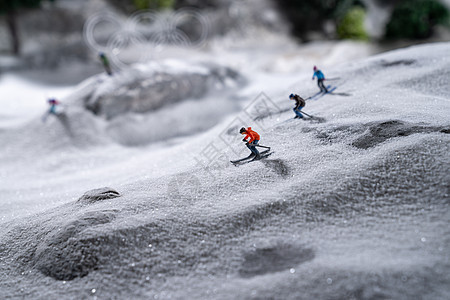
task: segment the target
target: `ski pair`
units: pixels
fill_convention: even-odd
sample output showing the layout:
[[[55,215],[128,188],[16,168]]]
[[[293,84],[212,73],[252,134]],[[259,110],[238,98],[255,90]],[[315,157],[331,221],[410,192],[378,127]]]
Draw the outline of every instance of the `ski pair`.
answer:
[[[229,161],[232,163],[236,165],[237,164],[241,164],[253,161],[256,161],[255,156],[253,153],[248,156],[244,158],[232,161]],[[266,157],[271,154],[270,151],[270,147],[259,145],[255,145],[255,146],[263,148],[264,148],[268,149],[261,152],[260,153],[260,159]]]
[[[326,86],[327,92],[320,91],[313,95],[306,99],[317,100],[323,96],[328,93],[332,93],[337,87],[336,86],[332,87],[331,85]]]
[[[259,159],[254,158],[252,159],[246,158],[241,160],[235,161],[230,161],[236,166],[241,165],[256,161],[263,159],[271,155],[273,152],[268,151],[270,150],[266,150],[262,152],[261,151]],[[251,157],[253,157],[252,155]]]
[[[281,125],[288,122],[292,120],[299,119],[303,119],[301,120],[305,119],[303,118],[293,117],[295,118],[290,118],[281,122],[282,123],[278,123],[278,125]],[[315,117],[304,112],[305,111],[299,111],[303,114],[307,116],[311,119],[315,119]]]
[[[309,117],[310,118],[314,118],[314,116],[310,115],[309,114],[305,112],[300,110],[300,113],[305,115]]]

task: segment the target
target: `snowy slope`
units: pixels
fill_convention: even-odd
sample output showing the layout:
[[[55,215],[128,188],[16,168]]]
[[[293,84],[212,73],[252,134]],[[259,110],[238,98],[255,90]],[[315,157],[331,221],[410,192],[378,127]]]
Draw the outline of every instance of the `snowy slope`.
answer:
[[[244,108],[261,90],[284,112],[249,122],[245,112],[230,115],[205,132],[191,137],[137,148],[122,147],[104,131],[110,124],[76,108],[68,110],[69,122],[78,122],[72,137],[65,135],[60,122],[54,118],[50,132],[36,122],[0,132],[2,140],[11,141],[1,152],[1,162],[2,226],[0,230],[0,297],[12,298],[54,299],[58,298],[225,299],[449,299],[449,171],[450,43],[441,43],[408,48],[329,68],[325,74],[338,79],[329,83],[339,85],[335,94],[308,101],[304,110],[317,119],[294,120],[288,96],[292,91],[306,97],[317,92],[310,73],[284,74],[267,73],[256,76],[240,94],[248,100],[240,105]],[[236,116],[261,133],[261,144],[271,146],[275,152],[267,159],[237,167],[227,163],[227,158],[236,158],[247,153],[236,130],[244,124],[236,122]],[[219,153],[226,159],[215,157],[210,168],[205,168],[196,161]],[[112,188],[90,192],[78,200],[87,190],[104,187]],[[18,133],[25,138],[15,140]]]

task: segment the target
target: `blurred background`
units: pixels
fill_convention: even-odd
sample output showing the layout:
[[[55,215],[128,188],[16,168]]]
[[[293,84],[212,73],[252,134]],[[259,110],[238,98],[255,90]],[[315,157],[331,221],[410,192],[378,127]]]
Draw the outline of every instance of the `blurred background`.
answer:
[[[245,77],[263,73],[282,74],[304,71],[311,72],[313,65],[317,64],[326,67],[393,49],[416,44],[450,40],[449,0],[198,0],[1,0],[0,6],[0,99],[3,109],[0,116],[4,120],[26,115],[34,116],[46,110],[46,99],[53,97],[64,100],[80,82],[105,71],[104,62],[99,57],[100,52],[106,54],[113,71],[123,70],[136,63],[146,64],[173,58],[183,61],[189,59],[205,60],[224,65],[241,73]]]
[[[450,40],[449,13],[450,0],[278,0],[143,0],[2,0],[0,4],[0,72],[43,70],[51,70],[52,75],[59,71],[63,72],[64,76],[42,76],[41,71],[35,79],[57,84],[73,84],[88,76],[102,71],[102,67],[97,57],[97,53],[87,44],[83,34],[83,28],[90,17],[96,14],[110,14],[119,19],[125,19],[137,11],[150,9],[156,11],[177,10],[188,7],[197,9],[202,15],[208,18],[208,41],[227,36],[233,36],[233,43],[251,38],[256,29],[263,27],[266,31],[286,35],[301,47],[317,41],[339,42],[345,40],[357,41],[366,44],[376,52],[419,43]],[[196,35],[195,24],[185,23],[189,35]],[[32,72],[25,75],[33,77]],[[64,72],[69,67],[71,72]]]

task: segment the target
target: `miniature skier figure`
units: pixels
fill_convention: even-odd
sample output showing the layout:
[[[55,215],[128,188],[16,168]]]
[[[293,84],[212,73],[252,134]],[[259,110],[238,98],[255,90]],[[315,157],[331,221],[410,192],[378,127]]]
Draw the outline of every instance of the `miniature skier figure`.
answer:
[[[251,129],[251,127],[246,128],[242,127],[239,132],[243,135],[245,134],[245,138],[243,140],[246,144],[249,149],[250,149],[251,153],[250,155],[244,158],[239,159],[230,161],[232,163],[236,166],[251,162],[257,160],[265,158],[273,153],[269,151],[272,149],[268,146],[258,145],[260,138],[259,134]],[[261,152],[260,152],[255,148],[258,147],[267,149]]]
[[[299,118],[303,118],[303,116],[301,112],[301,110],[306,104],[305,100],[303,98],[296,94],[290,94],[289,98],[290,100],[294,100],[296,101],[296,105],[293,109],[296,115],[295,119]]]
[[[42,119],[44,123],[50,114],[57,115],[59,114],[58,109],[58,105],[60,105],[60,102],[53,98],[49,98],[51,99],[48,99],[48,103],[50,106],[49,110],[42,118]]]
[[[317,82],[321,92],[327,93],[328,91],[323,82],[325,79],[325,77],[321,70],[317,69],[316,65],[315,67],[314,65],[314,74],[312,78],[313,81],[316,76],[317,78]]]
[[[112,72],[109,61],[105,54],[102,52],[100,52],[99,55],[100,60],[101,60],[106,72],[109,76],[112,76],[113,73]]]
[[[251,129],[249,126],[246,130],[243,126],[240,130],[240,134],[244,134],[246,135],[243,140],[252,153],[249,157],[249,158],[254,156],[255,158],[254,159],[256,160],[260,158],[260,154],[258,150],[256,148],[256,144],[257,146],[260,139],[260,138],[259,134]]]

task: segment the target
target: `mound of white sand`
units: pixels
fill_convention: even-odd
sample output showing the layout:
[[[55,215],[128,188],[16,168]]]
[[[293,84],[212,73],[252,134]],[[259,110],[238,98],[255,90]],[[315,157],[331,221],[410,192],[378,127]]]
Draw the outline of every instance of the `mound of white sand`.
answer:
[[[3,206],[23,201],[21,215],[25,206],[42,212],[15,219],[3,208],[4,219],[0,233],[0,295],[4,298],[82,298],[177,299],[449,299],[449,182],[450,72],[450,43],[443,43],[398,50],[362,61],[341,65],[326,71],[341,79],[330,83],[339,86],[334,94],[328,94],[317,100],[308,100],[304,110],[318,119],[294,120],[287,95],[294,92],[306,97],[315,93],[316,87],[310,82],[284,88],[279,86],[276,76],[255,79],[251,89],[261,88],[283,112],[250,122],[243,113],[226,119],[206,132],[188,140],[144,148],[123,148],[111,142],[87,147],[63,146],[45,156],[40,152],[39,161],[24,157],[32,153],[18,142],[2,150],[2,194],[6,196]],[[236,129],[245,122],[261,133],[261,144],[271,146],[274,152],[269,158],[237,167],[226,161],[248,153]],[[309,79],[312,74],[292,74],[290,80]],[[77,201],[89,189],[111,187],[90,192]],[[31,130],[21,139],[33,138]],[[37,130],[41,139],[46,134]]]

